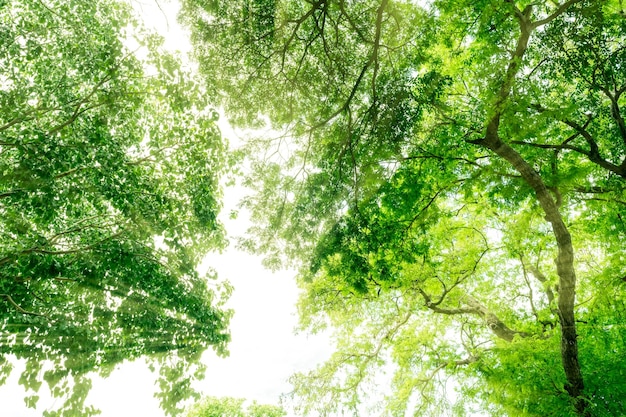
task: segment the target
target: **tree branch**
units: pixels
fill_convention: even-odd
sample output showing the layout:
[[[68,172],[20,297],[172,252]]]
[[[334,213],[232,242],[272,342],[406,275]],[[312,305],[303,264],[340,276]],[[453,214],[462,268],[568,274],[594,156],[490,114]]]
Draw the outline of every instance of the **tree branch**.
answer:
[[[576,122],[568,119],[556,119],[574,129],[575,133],[569,137],[559,145],[543,144],[534,143],[523,141],[512,141],[509,143],[546,149],[565,150],[570,150],[586,156],[590,161],[603,168],[623,178],[626,178],[626,160],[621,165],[617,165],[611,162],[606,160],[601,156],[598,144],[594,137],[586,130],[591,121],[591,117],[582,126]],[[582,136],[589,146],[589,151],[583,149],[569,144],[574,139],[579,136]],[[533,104],[531,107],[537,111],[542,112],[547,112],[546,108],[538,104]]]
[[[576,152],[584,155],[590,158],[590,153],[583,149],[575,146],[564,144],[553,145],[553,144],[536,143],[528,142],[520,140],[514,140],[509,142],[512,144],[515,144],[543,149],[566,150],[572,150]]]
[[[531,265],[526,265],[526,267],[537,280],[543,285],[549,305],[551,305],[555,299],[554,293],[551,288],[548,284],[548,281],[544,274],[535,266]]]
[[[355,96],[362,81],[367,71],[373,63],[376,63],[378,59],[378,51],[380,44],[380,40],[382,28],[382,18],[384,10],[387,6],[388,0],[382,0],[377,12],[376,29],[373,48],[367,61],[363,66],[346,100],[343,105],[329,116],[314,125],[310,130],[314,130],[324,125],[346,110],[350,105]]]
[[[481,316],[485,321],[490,330],[498,337],[509,342],[513,341],[515,336],[519,336],[524,338],[532,335],[528,332],[516,331],[511,329],[492,312],[485,306],[473,297],[468,295],[465,299],[467,304]]]
[[[567,10],[571,6],[583,0],[569,0],[562,4],[551,14],[542,20],[536,21],[532,23],[532,28],[535,29],[550,22],[559,16]]]
[[[478,315],[484,320],[491,331],[498,337],[508,342],[512,342],[515,336],[526,337],[532,336],[526,332],[512,330],[505,324],[492,312],[485,306],[473,297],[468,295],[464,297],[469,308],[445,308],[439,307],[440,302],[433,302],[430,296],[422,288],[416,288],[424,300],[424,306],[435,313],[447,315],[462,315],[467,314]]]
[[[4,298],[19,312],[26,315],[30,315],[34,316],[45,317],[45,315],[37,313],[32,312],[25,310],[17,304],[9,294],[0,294],[0,297]]]

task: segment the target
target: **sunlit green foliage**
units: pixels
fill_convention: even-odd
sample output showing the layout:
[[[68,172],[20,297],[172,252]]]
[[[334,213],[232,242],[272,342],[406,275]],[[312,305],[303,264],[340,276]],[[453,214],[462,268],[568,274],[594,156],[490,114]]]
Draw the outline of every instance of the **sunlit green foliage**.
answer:
[[[184,0],[182,20],[191,28],[197,57],[212,97],[224,105],[234,124],[256,127],[266,124],[279,132],[250,141],[241,153],[249,158],[253,172],[244,183],[255,191],[245,202],[256,222],[243,246],[267,255],[267,265],[297,264],[304,293],[299,305],[303,328],[314,330],[330,325],[336,330],[337,351],[329,361],[311,373],[294,376],[294,405],[303,414],[343,412],[353,416],[371,404],[381,407],[373,415],[467,415],[475,410],[494,415],[527,416],[624,415],[623,336],[626,217],[626,130],[623,113],[626,88],[626,20],[621,0],[570,0],[537,2],[506,0],[404,0],[218,1]],[[389,390],[373,382],[385,371],[392,373]]]
[[[13,355],[27,362],[19,383],[35,394],[45,382],[62,407],[45,416],[93,416],[97,411],[83,404],[90,387],[88,371],[107,376],[118,363],[147,355],[161,372],[161,405],[170,414],[177,413],[179,402],[191,395],[190,380],[203,376],[200,354],[210,347],[223,355],[228,338],[227,325],[230,314],[222,309],[222,289],[210,288],[206,278],[215,279],[213,271],[202,277],[195,269],[206,251],[224,246],[223,230],[216,218],[220,206],[219,175],[224,167],[224,145],[202,88],[181,66],[177,57],[160,50],[161,40],[138,27],[127,4],[114,1],[59,0],[29,1],[0,1],[0,306],[1,356]],[[126,45],[133,44],[147,57],[142,61]],[[29,407],[36,407],[36,394],[26,399]],[[10,364],[3,361],[2,376],[9,372]]]
[[[261,404],[254,402],[244,407],[244,399],[225,397],[221,398],[209,397],[205,397],[192,406],[186,413],[185,417],[284,417],[286,414],[282,408],[278,406]]]

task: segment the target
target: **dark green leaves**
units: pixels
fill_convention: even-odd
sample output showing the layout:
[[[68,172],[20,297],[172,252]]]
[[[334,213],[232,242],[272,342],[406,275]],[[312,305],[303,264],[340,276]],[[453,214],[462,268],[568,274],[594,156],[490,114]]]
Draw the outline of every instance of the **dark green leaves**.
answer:
[[[96,410],[83,404],[91,385],[87,373],[96,371],[106,376],[119,363],[147,355],[159,365],[163,392],[158,395],[166,412],[176,415],[180,402],[192,393],[190,381],[201,376],[200,354],[211,346],[219,354],[226,354],[230,313],[221,309],[226,295],[209,288],[207,278],[195,270],[200,260],[209,250],[222,248],[226,243],[217,216],[220,206],[219,177],[225,165],[225,146],[216,126],[214,113],[196,79],[180,65],[180,58],[162,50],[158,36],[146,33],[132,17],[128,5],[112,1],[79,1],[11,2],[0,7],[0,143],[0,326],[3,336],[0,355],[14,355],[28,364],[20,382],[29,392],[37,392],[45,380],[54,397],[62,398],[60,410],[46,412],[49,416],[96,415]],[[141,62],[126,45],[126,36],[134,36],[148,58]],[[28,406],[35,407],[35,394],[26,399]]]

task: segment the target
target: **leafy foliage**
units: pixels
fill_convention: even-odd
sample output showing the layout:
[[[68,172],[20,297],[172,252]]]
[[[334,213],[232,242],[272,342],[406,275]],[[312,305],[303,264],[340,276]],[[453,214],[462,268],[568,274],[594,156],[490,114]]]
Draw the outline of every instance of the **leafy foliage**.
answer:
[[[294,376],[294,404],[302,414],[360,413],[376,391],[387,415],[466,415],[474,410],[511,416],[623,415],[620,399],[626,394],[618,366],[624,356],[622,328],[624,276],[626,145],[623,111],[626,86],[623,61],[626,26],[622,4],[616,0],[577,0],[537,2],[504,0],[414,2],[398,0],[277,2],[184,0],[182,18],[192,31],[196,54],[213,97],[223,103],[235,124],[257,128],[265,123],[281,133],[252,140],[243,152],[254,170],[245,183],[256,192],[243,202],[253,213],[252,237],[241,242],[249,250],[266,253],[269,267],[290,263],[300,266],[302,327],[313,330],[330,325],[336,329],[337,351],[329,361],[311,373]],[[368,385],[384,370],[394,371],[389,392]],[[458,392],[448,402],[440,400],[449,391]]]
[[[126,4],[113,1],[22,1],[0,2],[0,163],[0,319],[2,356],[13,355],[27,362],[19,383],[36,393],[45,380],[54,397],[64,398],[64,405],[56,411],[45,411],[46,416],[94,415],[98,411],[83,404],[90,387],[89,372],[95,371],[106,377],[118,363],[147,355],[161,371],[161,404],[168,413],[177,414],[179,402],[191,395],[190,381],[203,375],[200,354],[210,347],[225,355],[230,313],[221,308],[228,291],[210,288],[207,279],[215,279],[213,271],[202,277],[195,268],[207,251],[224,247],[223,231],[216,216],[220,206],[219,173],[224,169],[224,145],[208,103],[197,81],[180,65],[178,58],[160,50],[161,39],[141,29]],[[133,35],[148,57],[143,62],[126,46]],[[36,407],[37,396],[30,396],[26,405]],[[5,379],[11,365],[4,361],[2,373]]]
[[[241,399],[226,397],[222,398],[206,397],[193,405],[187,413],[185,417],[282,417],[286,415],[283,409],[277,406],[259,404],[254,402],[246,407],[242,406],[245,400]]]

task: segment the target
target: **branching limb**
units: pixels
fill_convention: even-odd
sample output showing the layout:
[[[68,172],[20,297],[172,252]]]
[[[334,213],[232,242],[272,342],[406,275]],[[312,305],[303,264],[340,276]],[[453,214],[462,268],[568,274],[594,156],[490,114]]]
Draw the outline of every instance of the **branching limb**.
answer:
[[[551,21],[555,19],[562,14],[571,6],[582,1],[583,0],[569,0],[562,4],[558,5],[557,9],[551,14],[545,18],[541,20],[533,22],[532,25],[533,29],[537,28],[551,22]],[[559,4],[556,1],[555,4]]]
[[[553,149],[557,151],[564,150],[570,150],[585,156],[592,162],[605,169],[616,174],[622,178],[626,178],[626,160],[621,165],[617,165],[603,158],[601,154],[596,140],[593,136],[587,129],[592,119],[590,116],[583,126],[573,120],[565,119],[560,119],[561,122],[574,129],[575,133],[570,136],[560,144],[556,145],[551,144],[535,143],[518,140],[509,143],[544,149]],[[589,146],[589,151],[580,147],[568,144],[578,136],[583,137]],[[531,107],[540,112],[544,112],[548,110],[540,105],[536,104]],[[626,125],[624,133],[626,136]]]
[[[28,311],[24,309],[15,302],[12,297],[8,294],[0,294],[0,297],[6,298],[4,299],[8,301],[9,305],[10,304],[19,312],[26,315],[30,315],[34,316],[45,317],[45,315]]]
[[[363,66],[347,98],[341,107],[335,111],[329,116],[315,124],[311,129],[314,130],[326,124],[342,113],[346,111],[352,102],[367,72],[373,64],[376,66],[378,65],[378,52],[380,45],[380,41],[382,30],[382,20],[384,11],[387,6],[388,0],[382,0],[377,12],[376,25],[376,31],[375,31],[373,47],[367,62]]]
[[[532,287],[528,277],[528,272],[538,281],[540,282],[547,299],[550,311],[558,318],[558,311],[556,310],[554,302],[555,298],[554,294],[548,282],[548,280],[538,268],[537,266],[527,264],[523,256],[520,254],[519,258],[522,266],[524,278],[530,293],[530,300],[533,313],[537,320],[545,328],[554,328],[556,324],[554,321],[540,319],[539,315],[533,303],[532,292]]]
[[[552,305],[555,299],[554,293],[551,288],[548,284],[548,281],[544,274],[536,266],[530,265],[525,266],[537,280],[543,285],[547,299],[549,304]]]
[[[531,336],[533,335],[531,333],[513,330],[511,329],[492,312],[485,306],[472,296],[465,296],[466,303],[482,317],[491,331],[500,338],[509,342],[512,342],[516,335],[523,338]]]
[[[423,298],[425,307],[434,312],[439,314],[450,315],[463,315],[470,314],[480,316],[485,322],[491,331],[498,337],[508,342],[512,342],[515,336],[524,337],[533,336],[529,333],[520,331],[512,330],[484,305],[471,296],[465,296],[465,302],[468,307],[456,308],[445,308],[439,307],[423,289],[419,288],[418,291]]]

